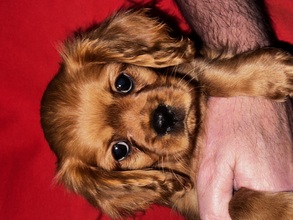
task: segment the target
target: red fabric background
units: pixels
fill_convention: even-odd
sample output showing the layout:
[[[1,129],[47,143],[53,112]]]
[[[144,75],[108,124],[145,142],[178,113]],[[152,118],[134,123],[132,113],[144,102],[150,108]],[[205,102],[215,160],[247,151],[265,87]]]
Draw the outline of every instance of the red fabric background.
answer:
[[[58,68],[59,57],[55,46],[76,28],[88,26],[93,22],[100,20],[125,3],[125,0],[90,0],[86,1],[76,0],[67,1],[45,0],[15,0],[13,1],[0,1],[0,106],[0,219],[20,219],[24,220],[41,219],[47,220],[51,219],[58,220],[68,219],[72,220],[89,219],[107,219],[106,217],[100,216],[98,212],[85,202],[82,198],[66,192],[63,188],[52,183],[55,158],[44,139],[39,121],[39,108],[41,96],[47,84],[56,72]],[[293,4],[292,0],[267,0],[276,31],[281,40],[293,43]],[[178,215],[166,208],[154,206],[143,216],[139,215],[136,219],[181,219]],[[178,14],[171,0],[163,0],[160,6]]]

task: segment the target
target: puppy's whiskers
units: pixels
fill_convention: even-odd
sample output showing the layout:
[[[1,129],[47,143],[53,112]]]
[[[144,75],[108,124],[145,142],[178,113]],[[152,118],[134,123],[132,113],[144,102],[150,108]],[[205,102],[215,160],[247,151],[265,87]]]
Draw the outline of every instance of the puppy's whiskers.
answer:
[[[161,162],[162,171],[164,174],[165,170],[164,161],[164,157],[163,156],[160,158]]]
[[[189,88],[188,92],[190,93],[194,91],[195,89],[199,89],[200,88],[203,92],[205,87],[206,89],[206,86],[203,86],[203,85],[199,83],[195,86],[189,86],[193,81],[197,81],[197,77],[193,76],[192,76],[192,72],[194,71],[191,70],[185,74],[180,80],[179,82],[181,87],[185,87],[183,88],[189,87]],[[185,78],[186,76],[190,77],[191,75],[192,77],[188,80],[185,80]]]
[[[189,168],[186,164],[185,162],[184,164],[184,156],[180,154],[176,153],[174,156],[174,158],[176,161],[180,166],[180,169],[181,167],[184,173],[189,173]]]
[[[178,70],[179,66],[174,66],[176,67],[172,68],[172,72],[171,76],[175,78],[178,72]]]

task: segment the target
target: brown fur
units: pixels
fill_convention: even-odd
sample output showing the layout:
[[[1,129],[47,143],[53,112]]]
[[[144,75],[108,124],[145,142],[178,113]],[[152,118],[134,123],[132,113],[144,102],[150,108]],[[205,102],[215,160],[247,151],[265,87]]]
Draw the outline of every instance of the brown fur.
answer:
[[[41,120],[45,135],[58,160],[57,180],[71,190],[82,195],[93,205],[112,217],[117,218],[132,215],[138,211],[143,211],[153,203],[169,206],[191,219],[199,218],[196,193],[195,189],[197,168],[201,150],[201,127],[203,123],[207,96],[261,96],[281,101],[293,92],[293,58],[288,54],[275,48],[264,48],[234,56],[224,56],[205,58],[197,57],[192,41],[187,38],[171,38],[169,32],[169,27],[148,15],[148,10],[144,9],[138,11],[132,10],[117,13],[105,21],[98,27],[80,34],[66,41],[61,53],[63,60],[59,72],[49,85],[43,97],[41,107]],[[293,193],[262,193],[242,188],[233,198],[230,205],[230,215],[236,219],[273,219],[280,214],[286,219],[293,219]],[[166,132],[160,133],[154,128],[155,113],[159,106],[163,106],[172,111],[176,121]],[[115,85],[117,79],[122,73],[130,76],[134,84],[132,90],[124,94],[119,91]],[[112,151],[116,143],[123,141],[129,145],[130,153],[120,160],[115,160]]]

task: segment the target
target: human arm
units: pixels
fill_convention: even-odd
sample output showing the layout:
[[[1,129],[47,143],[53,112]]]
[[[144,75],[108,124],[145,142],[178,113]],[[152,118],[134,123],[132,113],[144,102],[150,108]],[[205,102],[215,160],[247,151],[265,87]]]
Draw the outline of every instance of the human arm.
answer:
[[[231,98],[210,98],[208,103],[207,116],[205,123],[205,135],[202,159],[200,163],[197,186],[201,219],[229,219],[228,205],[233,193],[233,189],[237,190],[241,187],[246,187],[257,190],[276,191],[293,190],[293,166],[292,139],[286,106],[291,107],[288,103],[277,103],[261,98],[235,97]],[[257,6],[256,0],[232,0],[220,1],[212,0],[206,1],[176,0],[183,14],[192,28],[202,39],[207,48],[219,51],[227,50],[231,53],[236,53],[272,44],[275,38],[262,8]]]

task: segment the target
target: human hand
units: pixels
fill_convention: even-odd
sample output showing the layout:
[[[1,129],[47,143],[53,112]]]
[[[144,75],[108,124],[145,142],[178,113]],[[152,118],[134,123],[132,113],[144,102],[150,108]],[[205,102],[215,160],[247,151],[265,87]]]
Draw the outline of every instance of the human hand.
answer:
[[[278,103],[261,98],[241,97],[233,98],[210,98],[205,125],[205,131],[204,145],[200,163],[197,186],[200,213],[201,219],[229,219],[228,206],[233,194],[233,189],[237,190],[242,187],[246,187],[254,190],[277,191],[293,190],[293,159],[292,140],[291,133],[284,103]]]

